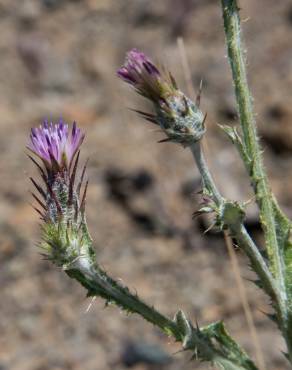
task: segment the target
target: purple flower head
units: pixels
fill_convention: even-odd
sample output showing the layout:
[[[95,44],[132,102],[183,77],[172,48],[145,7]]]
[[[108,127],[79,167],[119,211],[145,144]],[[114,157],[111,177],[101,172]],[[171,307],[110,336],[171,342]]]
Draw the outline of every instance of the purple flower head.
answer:
[[[190,145],[201,139],[205,131],[204,121],[205,117],[199,108],[200,94],[199,94],[195,103],[179,90],[172,74],[164,68],[158,69],[145,54],[135,49],[127,52],[125,64],[117,71],[118,76],[127,83],[134,87],[137,92],[151,101],[154,107],[154,114],[140,111],[136,111],[145,119],[159,126],[168,137],[161,141],[170,141],[180,143],[185,146]]]
[[[84,135],[74,122],[71,130],[69,130],[69,125],[60,120],[59,123],[49,123],[45,120],[39,127],[31,129],[30,140],[27,148],[39,157],[44,163],[48,170],[53,170],[68,169],[73,159],[84,139]]]
[[[146,55],[136,49],[133,49],[127,53],[126,58],[125,64],[117,71],[117,74],[121,79],[135,87],[138,92],[142,95],[151,100],[155,103],[159,101],[159,99],[163,98],[165,94],[169,93],[175,90],[174,82],[167,78],[167,76],[162,75],[158,69]]]

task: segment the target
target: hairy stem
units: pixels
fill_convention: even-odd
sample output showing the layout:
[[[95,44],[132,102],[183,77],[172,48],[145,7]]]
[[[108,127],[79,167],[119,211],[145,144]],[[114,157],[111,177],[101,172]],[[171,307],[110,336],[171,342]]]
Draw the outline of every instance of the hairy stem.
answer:
[[[231,223],[227,225],[232,234],[236,239],[238,244],[244,251],[249,258],[254,269],[257,273],[270,297],[277,301],[280,300],[279,293],[273,277],[270,272],[258,248],[248,234],[243,224],[239,223]],[[224,205],[224,199],[217,188],[210,172],[203,153],[200,142],[195,142],[190,148],[200,173],[202,177],[203,185],[210,193],[217,206],[220,207]]]
[[[82,283],[88,291],[90,295],[98,295],[105,299],[109,302],[113,302],[127,311],[139,314],[146,320],[161,329],[167,334],[174,337],[176,341],[181,341],[181,335],[175,322],[158,312],[155,308],[150,306],[145,303],[136,295],[131,293],[128,288],[118,283],[111,278],[103,271],[98,267],[88,263],[87,259],[80,257],[74,264],[74,268],[82,274],[73,276]],[[69,274],[72,274],[72,269],[68,270]]]
[[[275,278],[280,296],[278,311],[278,319],[289,349],[291,340],[287,335],[288,309],[287,305],[288,297],[285,281],[285,266],[277,233],[277,222],[275,218],[275,203],[268,182],[263,163],[262,154],[258,138],[255,117],[253,110],[251,93],[248,86],[246,68],[243,48],[241,42],[239,9],[236,0],[221,0],[226,40],[229,60],[232,72],[239,115],[243,138],[244,149],[246,154],[246,166],[249,171],[250,176],[260,211],[260,220],[265,234],[266,246],[268,256],[272,273]]]
[[[87,257],[80,257],[74,261],[66,271],[69,276],[79,281],[87,290],[89,296],[99,296],[105,299],[107,303],[113,303],[122,309],[129,313],[135,313],[139,315],[149,322],[158,327],[169,336],[173,337],[177,342],[182,342],[184,350],[190,350],[194,352],[193,359],[199,359],[210,362],[214,365],[225,370],[257,370],[255,365],[233,339],[227,333],[222,322],[215,323],[203,328],[193,327],[191,323],[185,316],[181,310],[177,313],[174,320],[172,320],[162,314],[153,307],[148,305],[139,298],[137,294],[131,293],[127,286],[122,285],[113,279],[108,275]]]
[[[216,204],[218,206],[219,206],[223,203],[224,199],[222,195],[220,193],[210,172],[206,161],[204,156],[200,142],[198,141],[193,144],[190,147],[192,153],[197,166],[202,178],[203,186],[203,187],[207,189],[210,194],[212,194],[212,198]]]
[[[224,25],[229,59],[232,72],[239,115],[245,149],[247,156],[252,164],[251,172],[252,180],[261,214],[261,221],[266,235],[267,249],[270,261],[273,266],[274,274],[278,284],[283,300],[286,300],[286,292],[282,267],[277,238],[273,207],[273,201],[262,159],[262,155],[258,139],[255,118],[252,105],[252,98],[248,87],[245,63],[240,36],[240,21],[237,4],[235,0],[221,0],[222,2]]]

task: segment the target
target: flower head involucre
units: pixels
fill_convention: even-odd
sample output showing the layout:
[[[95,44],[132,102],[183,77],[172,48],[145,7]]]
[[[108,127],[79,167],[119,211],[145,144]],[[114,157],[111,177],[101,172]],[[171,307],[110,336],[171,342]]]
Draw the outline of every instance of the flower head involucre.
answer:
[[[125,63],[117,72],[118,76],[127,83],[133,86],[137,92],[151,101],[154,105],[155,115],[138,111],[147,120],[159,125],[168,136],[166,140],[178,142],[184,145],[189,145],[199,140],[205,132],[204,121],[205,118],[199,107],[181,92],[178,88],[173,76],[162,67],[161,72],[146,55],[136,49],[134,49],[127,53]]]

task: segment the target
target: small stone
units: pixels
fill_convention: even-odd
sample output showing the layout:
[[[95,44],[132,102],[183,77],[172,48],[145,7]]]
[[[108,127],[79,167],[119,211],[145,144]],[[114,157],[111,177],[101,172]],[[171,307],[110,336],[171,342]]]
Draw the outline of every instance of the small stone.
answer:
[[[172,357],[161,348],[160,346],[143,342],[133,342],[131,341],[126,344],[123,352],[121,358],[122,363],[127,367],[131,368],[140,363],[151,365],[159,365],[161,366],[169,364],[172,360]]]

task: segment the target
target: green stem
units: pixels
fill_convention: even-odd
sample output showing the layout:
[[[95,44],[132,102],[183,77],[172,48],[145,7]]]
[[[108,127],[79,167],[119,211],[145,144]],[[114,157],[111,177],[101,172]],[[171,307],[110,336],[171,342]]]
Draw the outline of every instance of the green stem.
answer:
[[[254,242],[250,237],[242,223],[231,223],[227,225],[236,239],[238,244],[244,251],[249,258],[254,269],[257,273],[266,291],[273,300],[274,298],[277,302],[280,301],[280,294],[273,277],[270,272],[262,256]],[[222,207],[225,201],[217,188],[210,172],[203,153],[200,142],[195,142],[190,148],[202,178],[204,187],[209,191],[214,201],[219,208]]]
[[[190,146],[190,149],[192,153],[197,166],[201,176],[202,177],[203,187],[207,189],[210,194],[212,194],[212,197],[218,207],[223,204],[224,200],[217,187],[210,172],[201,147],[200,141],[196,142]]]
[[[158,312],[155,308],[150,306],[145,303],[136,295],[131,293],[128,288],[118,283],[111,278],[102,270],[97,266],[91,265],[86,258],[81,257],[73,264],[77,271],[81,272],[81,275],[77,275],[73,276],[87,289],[90,295],[100,296],[109,302],[113,302],[126,311],[139,314],[146,320],[164,331],[168,335],[173,336],[177,341],[181,341],[181,335],[175,322]],[[67,273],[72,273],[71,268]]]
[[[277,226],[280,222],[278,208],[270,189],[263,163],[262,154],[258,139],[255,118],[252,105],[252,98],[248,86],[246,69],[240,35],[240,23],[239,10],[236,0],[221,0],[226,40],[229,60],[232,72],[239,115],[243,138],[244,149],[246,153],[246,157],[245,164],[250,176],[256,197],[260,212],[260,219],[262,227],[264,231],[268,258],[270,263],[270,268],[276,280],[277,287],[280,294],[277,310],[278,322],[287,345],[288,351],[288,358],[292,364],[292,343],[290,323],[290,315],[291,317],[289,298],[285,282],[285,276],[286,266],[284,259],[283,230],[277,230]],[[284,239],[289,236],[289,232],[284,235]]]
[[[240,22],[239,11],[236,0],[221,0],[223,12],[224,26],[229,59],[234,83],[235,91],[243,137],[244,146],[249,162],[250,174],[260,212],[261,223],[266,237],[267,251],[272,270],[279,288],[282,303],[281,305],[282,319],[285,319],[287,315],[285,305],[287,298],[283,268],[276,230],[276,224],[274,216],[273,201],[272,195],[268,183],[266,173],[264,169],[261,150],[258,140],[255,118],[252,103],[252,98],[248,87],[245,63],[240,36]]]
[[[227,370],[257,370],[255,365],[233,339],[228,334],[225,330],[223,323],[218,323],[212,324],[204,328],[194,328],[190,322],[180,310],[173,321],[159,312],[152,306],[148,305],[139,298],[137,294],[132,294],[127,287],[122,285],[110,277],[98,266],[90,261],[89,256],[80,257],[70,264],[66,272],[70,277],[79,281],[87,290],[89,296],[99,296],[105,299],[107,303],[114,303],[122,309],[129,313],[136,313],[152,324],[158,327],[168,335],[173,337],[177,341],[182,342],[184,350],[191,350],[195,352],[194,359],[197,358],[205,361],[209,361],[220,368]]]

